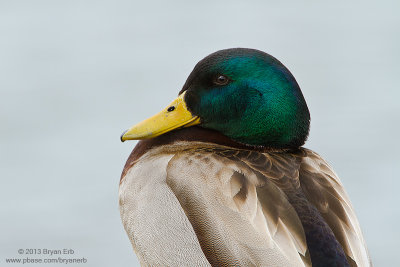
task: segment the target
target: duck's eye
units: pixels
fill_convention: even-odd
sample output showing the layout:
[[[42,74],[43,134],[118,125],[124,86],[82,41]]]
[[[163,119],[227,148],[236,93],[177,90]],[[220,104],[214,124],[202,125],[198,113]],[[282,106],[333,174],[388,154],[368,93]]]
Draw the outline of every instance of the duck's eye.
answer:
[[[227,77],[223,75],[217,75],[214,80],[214,83],[217,85],[224,85],[228,84],[229,80],[228,77]]]
[[[175,110],[175,106],[171,106],[166,110],[169,112],[171,112]]]

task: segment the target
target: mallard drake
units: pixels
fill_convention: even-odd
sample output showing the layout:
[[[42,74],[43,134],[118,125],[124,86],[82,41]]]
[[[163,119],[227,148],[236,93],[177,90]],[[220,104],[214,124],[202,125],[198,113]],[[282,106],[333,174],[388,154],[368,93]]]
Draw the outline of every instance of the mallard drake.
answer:
[[[310,122],[309,111],[299,86],[289,70],[275,58],[261,51],[241,48],[218,51],[204,58],[194,68],[176,99],[158,114],[134,126],[122,134],[121,141],[142,139],[132,151],[123,170],[119,189],[120,211],[123,224],[141,264],[148,266],[371,266],[370,260],[358,221],[342,184],[332,168],[317,153],[302,147],[308,137]]]

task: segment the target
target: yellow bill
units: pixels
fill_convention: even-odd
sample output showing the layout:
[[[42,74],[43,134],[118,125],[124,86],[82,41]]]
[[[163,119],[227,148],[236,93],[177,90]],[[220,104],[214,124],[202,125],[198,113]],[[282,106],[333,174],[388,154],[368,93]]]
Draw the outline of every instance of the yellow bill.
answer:
[[[187,108],[186,104],[184,100],[184,96],[186,92],[184,92],[169,105],[159,113],[137,124],[126,131],[121,135],[121,141],[132,140],[136,140],[147,139],[155,137],[163,134],[178,128],[182,128],[192,126],[200,123],[200,119],[198,116],[194,116]]]

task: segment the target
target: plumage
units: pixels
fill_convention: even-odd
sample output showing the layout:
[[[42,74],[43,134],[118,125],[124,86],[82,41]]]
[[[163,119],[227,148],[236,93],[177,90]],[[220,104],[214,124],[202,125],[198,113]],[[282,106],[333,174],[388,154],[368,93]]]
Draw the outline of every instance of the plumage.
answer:
[[[360,227],[348,197],[339,179],[332,169],[318,154],[301,146],[306,137],[301,127],[268,129],[265,143],[259,144],[260,134],[259,128],[244,135],[210,126],[212,117],[207,117],[195,103],[203,103],[204,96],[196,95],[192,88],[202,83],[202,75],[220,62],[226,63],[245,55],[253,65],[254,50],[239,50],[221,53],[196,66],[180,94],[181,100],[166,108],[167,112],[173,107],[178,109],[183,101],[190,113],[185,113],[185,120],[190,120],[187,128],[169,131],[159,135],[146,128],[155,137],[139,142],[128,159],[122,174],[119,193],[121,217],[126,231],[142,265],[147,266],[365,266],[371,265]],[[122,140],[128,136],[138,135],[137,127],[124,133]],[[242,77],[236,76],[231,71],[229,77],[234,85]],[[226,83],[212,90],[227,90]],[[257,144],[242,141],[252,139],[252,132]],[[216,67],[219,76],[226,68]],[[298,135],[288,134],[292,129],[298,130]],[[293,114],[300,112],[298,108],[293,108]],[[248,63],[243,63],[243,67],[249,67]],[[286,76],[288,71],[281,68]],[[242,85],[234,90],[242,90]],[[302,107],[302,112],[309,112]],[[229,65],[232,69],[237,65]],[[194,122],[200,126],[193,126]],[[299,95],[296,91],[296,100]]]

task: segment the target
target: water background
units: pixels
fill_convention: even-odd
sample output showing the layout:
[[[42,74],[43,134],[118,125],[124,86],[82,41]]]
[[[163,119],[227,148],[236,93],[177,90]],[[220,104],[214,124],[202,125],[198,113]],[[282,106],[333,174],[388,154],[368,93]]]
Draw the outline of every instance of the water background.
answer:
[[[291,70],[303,91],[311,113],[311,133],[306,146],[321,154],[331,164],[342,179],[358,216],[375,266],[393,266],[398,263],[398,250],[400,211],[399,149],[400,111],[400,1],[337,1],[330,3],[311,1],[149,1],[13,0],[0,3],[0,266],[20,266],[16,264],[5,265],[5,258],[19,257],[17,250],[21,248],[74,249],[76,257],[85,257],[89,262],[82,266],[139,266],[120,221],[118,206],[118,187],[121,170],[135,142],[120,143],[119,136],[124,129],[164,108],[178,93],[195,63],[210,53],[223,48],[236,47],[256,48],[274,55]]]

